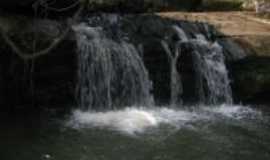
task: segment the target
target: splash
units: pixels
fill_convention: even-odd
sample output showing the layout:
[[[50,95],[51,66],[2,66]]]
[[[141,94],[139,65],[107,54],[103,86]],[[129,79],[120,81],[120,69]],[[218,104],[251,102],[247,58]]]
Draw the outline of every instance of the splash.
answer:
[[[118,131],[121,133],[130,135],[141,134],[146,132],[151,129],[160,127],[161,125],[165,125],[173,127],[179,129],[189,126],[198,122],[206,121],[215,121],[221,117],[228,119],[241,120],[247,118],[251,116],[257,117],[261,116],[260,112],[251,108],[242,106],[220,105],[222,106],[208,107],[195,107],[191,110],[183,110],[169,108],[165,107],[152,109],[141,107],[131,107],[124,109],[115,111],[99,112],[86,112],[79,110],[74,111],[68,123],[71,127],[76,129],[91,128],[98,128],[111,130]]]

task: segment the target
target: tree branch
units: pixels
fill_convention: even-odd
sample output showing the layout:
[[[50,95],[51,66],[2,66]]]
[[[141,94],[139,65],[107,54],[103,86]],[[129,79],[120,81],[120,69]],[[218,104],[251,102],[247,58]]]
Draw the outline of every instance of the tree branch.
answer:
[[[40,5],[45,8],[49,10],[51,10],[57,12],[63,12],[71,9],[75,7],[80,3],[82,3],[78,0],[70,5],[66,7],[58,8],[50,7],[46,0],[43,0],[36,2],[40,4],[38,5]]]
[[[72,18],[68,23],[68,25],[66,29],[59,37],[55,38],[52,42],[47,48],[31,54],[23,52],[10,38],[4,30],[0,27],[0,33],[2,37],[3,37],[5,41],[14,52],[15,53],[21,58],[25,60],[35,59],[36,58],[45,55],[49,53],[61,43],[59,42],[62,42],[70,31],[71,29],[72,24],[78,19],[80,15],[83,10],[84,6],[82,4],[79,9],[77,11],[73,16]]]

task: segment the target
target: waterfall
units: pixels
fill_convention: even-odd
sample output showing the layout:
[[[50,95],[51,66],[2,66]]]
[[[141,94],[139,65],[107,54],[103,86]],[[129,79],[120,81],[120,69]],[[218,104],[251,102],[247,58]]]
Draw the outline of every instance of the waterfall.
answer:
[[[170,81],[171,79],[170,86],[170,92],[171,90],[170,97],[171,95],[170,103],[171,105],[175,105],[180,102],[181,102],[181,96],[183,91],[182,88],[182,84],[180,75],[177,70],[177,61],[180,55],[179,47],[177,43],[175,46],[175,51],[174,55],[173,53],[170,49],[168,44],[166,41],[162,41],[161,43],[165,51],[166,52],[169,59],[170,65],[170,71],[171,69],[170,76]]]
[[[126,22],[124,17],[114,14],[101,14],[103,15],[93,16],[82,23],[72,27],[76,34],[78,53],[78,73],[77,96],[79,104],[81,108],[92,109],[110,109],[134,105],[149,106],[153,104],[152,89],[152,84],[142,58],[144,55],[144,41],[136,41],[136,35],[134,35],[133,30],[125,30],[121,23]],[[161,41],[161,45],[165,52],[168,58],[170,66],[170,103],[172,106],[182,104],[185,94],[183,88],[186,81],[184,76],[182,81],[181,68],[179,63],[185,63],[182,58],[184,54],[190,54],[192,58],[193,68],[196,77],[194,83],[196,90],[194,96],[198,98],[201,103],[213,104],[224,103],[232,103],[232,95],[222,47],[217,42],[213,42],[208,39],[211,33],[208,27],[201,29],[198,27],[206,27],[197,24],[192,27],[183,23],[179,25],[173,24],[170,27],[171,32]],[[191,50],[186,53],[187,47]],[[137,49],[132,43],[137,44]]]
[[[150,93],[152,86],[152,84],[148,77],[148,73],[139,54],[134,46],[122,40],[117,41],[107,37],[102,27],[91,27],[88,25],[83,23],[73,27],[74,31],[76,32],[78,53],[78,80],[77,89],[78,97],[81,108],[92,109],[111,109],[119,106],[138,105],[142,105],[146,106],[152,104],[152,97]]]
[[[177,26],[176,25],[172,26],[172,28],[175,32],[177,35],[179,40],[175,43],[174,48],[174,50],[171,50],[168,43],[166,41],[162,40],[161,42],[162,46],[166,53],[169,59],[170,65],[170,71],[171,69],[170,78],[171,79],[170,86],[171,94],[170,105],[175,105],[178,103],[182,103],[181,94],[182,96],[183,90],[181,76],[177,70],[177,62],[179,57],[180,59],[181,51],[181,43],[187,42],[188,40],[187,36],[184,31],[180,28]]]
[[[230,85],[230,81],[228,77],[228,72],[225,63],[222,46],[221,46],[216,42],[212,43],[206,40],[206,38],[202,35],[196,35],[196,39],[192,40],[193,51],[193,55],[194,67],[197,73],[197,85],[199,97],[201,102],[206,103],[212,104],[223,103],[232,103],[232,93]]]
[[[177,61],[180,57],[181,51],[181,44],[183,43],[187,44],[192,48],[192,52],[187,54],[192,54],[193,59],[194,69],[196,73],[196,84],[197,92],[199,99],[201,103],[213,104],[222,103],[232,103],[232,92],[230,86],[230,81],[228,77],[228,72],[225,65],[225,60],[222,47],[216,42],[211,42],[206,39],[204,35],[198,33],[195,38],[189,38],[183,29],[178,26],[174,25],[172,28],[179,40],[176,41],[174,45],[174,55],[168,44],[164,39],[161,43],[164,49],[170,60],[171,68],[171,105],[173,105],[177,102],[181,101],[181,96],[183,93],[181,77],[180,73],[177,70]]]

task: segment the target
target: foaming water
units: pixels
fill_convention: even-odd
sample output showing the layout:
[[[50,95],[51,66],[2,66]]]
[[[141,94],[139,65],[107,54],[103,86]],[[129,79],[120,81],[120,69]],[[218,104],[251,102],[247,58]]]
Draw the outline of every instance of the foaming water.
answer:
[[[242,106],[238,105],[231,106],[225,105],[224,104],[220,106],[210,107],[204,107],[203,109],[206,111],[210,112],[214,114],[221,115],[224,117],[241,120],[241,119],[250,118],[260,118],[262,115],[261,111],[256,110],[246,106]]]
[[[190,125],[191,124],[196,124],[196,122],[206,121],[214,121],[220,118],[221,115],[224,118],[236,120],[240,120],[251,117],[257,117],[261,116],[260,112],[256,110],[249,107],[242,106],[220,105],[222,106],[204,107],[199,107],[195,109],[174,109],[165,107],[159,108],[152,108],[152,109],[141,107],[131,107],[121,110],[110,111],[102,112],[85,112],[78,110],[74,111],[72,116],[68,123],[71,127],[76,129],[91,128],[99,128],[113,130],[121,132],[121,133],[133,135],[139,133],[143,133],[150,129],[157,128],[161,125],[166,125],[180,129]]]

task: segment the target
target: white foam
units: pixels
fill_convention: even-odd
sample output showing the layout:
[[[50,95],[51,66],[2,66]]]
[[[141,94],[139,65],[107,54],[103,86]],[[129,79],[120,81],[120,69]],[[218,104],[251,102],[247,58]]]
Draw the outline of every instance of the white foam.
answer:
[[[142,108],[128,108],[123,110],[103,112],[83,112],[79,110],[74,112],[72,118],[71,123],[74,128],[97,127],[107,128],[119,131],[130,134],[139,133],[144,132],[147,128],[160,126],[160,124],[179,125],[175,123],[182,124],[186,122],[191,121],[196,119],[196,114],[191,112],[183,111],[178,111],[171,109],[166,108],[156,109],[151,109],[153,110]]]
[[[261,112],[257,110],[251,108],[247,106],[233,105],[228,105],[224,104],[220,106],[210,107],[203,107],[204,110],[216,114],[221,115],[228,118],[241,120],[242,119],[246,118],[259,117],[261,116]]]
[[[124,133],[133,135],[133,134],[145,132],[147,129],[157,127],[162,124],[169,125],[178,129],[184,127],[187,123],[199,121],[204,120],[208,120],[215,121],[220,115],[226,118],[240,120],[248,116],[253,115],[258,115],[258,112],[248,107],[239,106],[221,105],[222,106],[210,107],[199,107],[193,110],[183,110],[167,108],[158,108],[152,109],[133,107],[128,108],[121,110],[102,112],[85,112],[78,110],[74,112],[71,119],[69,123],[72,127],[77,129],[98,127],[101,128],[115,130]]]

